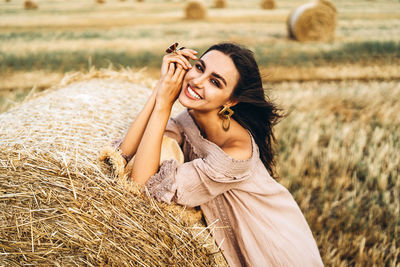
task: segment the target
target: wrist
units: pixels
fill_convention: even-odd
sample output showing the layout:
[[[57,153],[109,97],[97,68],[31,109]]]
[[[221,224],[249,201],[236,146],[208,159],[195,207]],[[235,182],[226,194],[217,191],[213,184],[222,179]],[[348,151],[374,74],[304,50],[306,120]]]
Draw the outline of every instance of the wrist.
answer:
[[[154,107],[154,111],[160,113],[166,113],[170,114],[170,113],[172,109],[172,104],[168,103],[162,103],[158,101],[157,100]]]

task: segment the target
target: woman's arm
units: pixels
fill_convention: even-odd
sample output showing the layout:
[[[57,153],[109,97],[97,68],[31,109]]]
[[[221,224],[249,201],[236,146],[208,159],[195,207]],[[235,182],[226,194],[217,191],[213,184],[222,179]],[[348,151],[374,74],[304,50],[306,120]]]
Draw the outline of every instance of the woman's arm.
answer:
[[[155,105],[150,117],[136,153],[132,169],[131,177],[138,185],[144,185],[150,177],[158,172],[161,152],[161,147],[162,139],[171,111],[172,107],[180,91],[186,70],[179,64],[175,67],[175,63],[171,62],[167,73],[162,79],[157,92]]]
[[[168,55],[163,58],[163,63],[161,67],[161,77],[148,100],[142,110],[138,115],[135,120],[131,125],[123,141],[120,146],[121,152],[125,155],[129,157],[135,155],[142,138],[147,125],[155,105],[157,92],[161,86],[168,71],[169,64],[173,62],[177,65],[181,65],[185,70],[191,67],[188,58],[196,59],[196,51],[189,49],[185,49],[181,52],[184,56],[177,56],[173,58]]]
[[[145,185],[149,178],[158,171],[161,152],[161,147],[163,135],[170,115],[172,107],[180,92],[185,74],[188,69],[192,67],[189,62],[189,58],[196,59],[196,51],[189,49],[184,49],[178,53],[174,53],[164,56],[161,71],[161,78],[156,89],[155,103],[136,152],[132,168],[131,178],[139,185]]]
[[[131,125],[123,141],[120,146],[121,152],[127,156],[131,156],[135,154],[139,145],[140,141],[141,140],[147,124],[154,107],[156,98],[157,86],[153,91],[142,110],[138,115],[135,120]]]

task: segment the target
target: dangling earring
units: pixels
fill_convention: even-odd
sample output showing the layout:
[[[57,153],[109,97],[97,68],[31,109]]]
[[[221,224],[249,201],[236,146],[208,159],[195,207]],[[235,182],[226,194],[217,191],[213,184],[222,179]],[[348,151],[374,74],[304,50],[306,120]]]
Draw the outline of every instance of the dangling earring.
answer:
[[[234,113],[234,111],[227,106],[224,106],[218,113],[219,116],[222,117],[222,128],[225,130],[223,131],[228,131],[230,126],[230,118]],[[225,125],[226,119],[228,122],[226,127]],[[227,114],[225,113],[226,111],[227,113]]]

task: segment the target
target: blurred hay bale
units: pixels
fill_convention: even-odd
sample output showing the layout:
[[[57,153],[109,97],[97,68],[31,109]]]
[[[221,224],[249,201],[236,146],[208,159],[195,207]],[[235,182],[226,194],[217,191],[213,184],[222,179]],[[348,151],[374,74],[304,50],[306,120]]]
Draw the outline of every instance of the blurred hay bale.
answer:
[[[96,3],[101,4],[105,3],[107,1],[103,0],[96,0]]]
[[[214,8],[226,8],[227,4],[227,1],[225,0],[215,0],[214,3]]]
[[[38,5],[34,2],[29,0],[25,0],[24,3],[24,8],[28,10],[30,10],[37,9],[38,7]]]
[[[211,255],[213,251],[221,257],[206,228],[202,224],[198,213],[188,212],[181,206],[171,206],[156,202],[138,191],[134,184],[117,177],[108,164],[98,160],[99,152],[109,141],[122,136],[149,96],[154,82],[139,73],[128,71],[115,72],[111,70],[97,71],[92,69],[88,74],[78,73],[66,76],[58,86],[33,96],[21,104],[0,115],[0,245],[2,253],[1,264],[10,265],[36,264],[41,265],[142,265],[146,266],[163,265],[182,265],[201,266],[218,264],[218,258]],[[172,114],[176,115],[179,110],[174,107]]]
[[[5,0],[5,2],[10,2],[12,0]]]
[[[144,2],[144,0],[136,0],[136,2]]]
[[[331,2],[324,0],[320,0],[307,3],[299,6],[292,11],[287,20],[288,34],[290,38],[293,38],[301,42],[312,41],[332,41],[335,36],[335,32],[337,21],[337,11],[335,7]]]
[[[206,18],[207,14],[207,8],[204,2],[200,0],[189,0],[185,7],[185,15],[186,19],[202,19]]]
[[[273,0],[262,0],[261,3],[261,8],[264,9],[275,9],[276,7],[275,1]]]

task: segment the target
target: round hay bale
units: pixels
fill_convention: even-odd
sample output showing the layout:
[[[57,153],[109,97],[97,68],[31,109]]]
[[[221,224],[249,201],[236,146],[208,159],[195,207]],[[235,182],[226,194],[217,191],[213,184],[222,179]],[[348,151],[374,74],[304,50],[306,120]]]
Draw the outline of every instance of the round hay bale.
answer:
[[[119,72],[107,71],[101,72],[93,70],[88,74],[78,74],[65,77],[59,86],[35,95],[23,103],[0,115],[0,234],[2,254],[1,263],[7,266],[30,264],[41,265],[110,265],[121,266],[132,265],[155,266],[161,265],[204,266],[217,265],[219,260],[211,255],[213,251],[220,255],[214,243],[210,241],[208,230],[202,224],[198,213],[184,211],[180,206],[159,203],[144,195],[130,181],[120,179],[105,162],[98,159],[99,151],[112,140],[123,135],[150,95],[153,82],[133,71]],[[177,114],[180,110],[174,107],[172,114]]]
[[[28,10],[33,10],[38,8],[38,5],[34,2],[29,0],[25,0],[24,3],[24,8]]]
[[[262,0],[261,3],[261,8],[264,9],[275,9],[276,7],[275,1],[273,0]]]
[[[287,21],[288,33],[289,37],[297,40],[301,42],[312,41],[332,41],[335,36],[335,32],[337,21],[337,10],[331,2],[324,0],[307,3],[302,5],[301,5],[293,10],[289,16]]]
[[[5,0],[5,2],[10,2],[12,0]]]
[[[107,1],[103,0],[96,0],[96,3],[101,4],[103,4]]]
[[[214,8],[226,8],[227,4],[227,1],[225,0],[215,0],[214,3]]]
[[[189,0],[185,7],[185,15],[186,19],[197,19],[197,20],[206,18],[207,14],[207,8],[204,2],[199,0]]]

